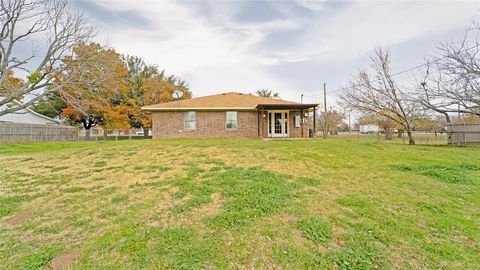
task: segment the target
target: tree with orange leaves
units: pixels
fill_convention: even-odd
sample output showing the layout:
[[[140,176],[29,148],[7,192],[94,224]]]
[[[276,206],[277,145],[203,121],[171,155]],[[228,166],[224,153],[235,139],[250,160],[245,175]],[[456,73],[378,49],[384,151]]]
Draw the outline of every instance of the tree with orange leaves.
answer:
[[[125,56],[124,61],[128,71],[128,81],[130,89],[126,98],[126,103],[132,106],[129,112],[130,126],[140,128],[140,127],[148,129],[152,126],[152,120],[149,112],[141,111],[142,106],[166,102],[173,101],[172,93],[176,90],[183,92],[181,99],[186,99],[191,98],[191,94],[185,82],[173,76],[166,76],[164,70],[160,71],[156,65],[147,65],[144,60],[138,57],[132,56]]]
[[[65,71],[59,79],[60,84],[63,80],[69,83],[63,83],[63,88],[60,94],[67,104],[67,108],[63,109],[63,115],[73,123],[81,123],[89,137],[89,130],[96,125],[101,124],[111,127],[128,126],[128,105],[124,104],[124,97],[128,90],[127,75],[127,71],[120,55],[116,51],[111,48],[104,47],[96,43],[85,44],[81,43],[74,48],[74,56],[64,59]]]

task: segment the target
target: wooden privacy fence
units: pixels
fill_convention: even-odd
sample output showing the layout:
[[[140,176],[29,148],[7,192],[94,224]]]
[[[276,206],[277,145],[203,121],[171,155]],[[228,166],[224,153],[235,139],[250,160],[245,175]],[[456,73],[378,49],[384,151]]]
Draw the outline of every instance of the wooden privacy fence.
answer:
[[[451,145],[463,146],[472,145],[480,145],[480,124],[452,124],[447,127],[448,131],[448,144]]]
[[[8,122],[0,122],[0,143],[13,142],[30,142],[53,141],[74,141],[78,140],[78,131],[76,128],[67,126],[47,125],[33,124],[18,123]]]

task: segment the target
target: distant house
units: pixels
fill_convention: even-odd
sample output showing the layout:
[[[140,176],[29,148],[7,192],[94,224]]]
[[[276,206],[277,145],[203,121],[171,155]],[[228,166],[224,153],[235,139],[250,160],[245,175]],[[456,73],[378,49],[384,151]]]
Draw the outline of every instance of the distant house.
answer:
[[[379,132],[379,128],[378,126],[369,124],[370,125],[361,125],[359,129],[360,133],[377,133]]]
[[[40,114],[34,111],[29,108],[25,108],[17,111],[0,116],[0,122],[10,122],[30,124],[53,125],[59,125],[62,123],[59,121]],[[9,108],[9,104],[5,104],[0,107],[0,111],[4,110]],[[14,99],[13,103],[20,105],[21,103]],[[0,96],[0,101],[4,98]]]
[[[231,92],[170,102],[142,107],[142,110],[152,112],[153,131],[153,138],[198,137],[226,137],[249,138],[304,138],[313,133],[315,121],[306,121],[310,117],[315,118],[315,109],[318,104],[304,104],[280,99],[261,97],[250,94]]]

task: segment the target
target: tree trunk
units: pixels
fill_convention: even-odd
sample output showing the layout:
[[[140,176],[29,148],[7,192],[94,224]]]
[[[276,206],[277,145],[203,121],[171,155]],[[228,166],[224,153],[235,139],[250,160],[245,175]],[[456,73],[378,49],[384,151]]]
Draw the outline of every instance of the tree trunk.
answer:
[[[446,119],[447,124],[450,124],[451,122],[451,121],[450,117],[448,113],[445,112],[443,113]]]
[[[409,145],[415,145],[415,143],[412,132],[410,126],[408,126],[407,129],[407,133],[409,140]]]
[[[85,130],[85,141],[91,140],[90,139],[90,135],[91,127],[93,126],[93,122],[86,119],[82,119],[81,121],[83,126]]]
[[[387,140],[391,140],[392,138],[392,133],[391,133],[389,128],[385,128],[387,129],[384,129],[384,133],[386,141]]]
[[[90,128],[86,129],[85,130],[85,141],[89,141],[90,139]]]

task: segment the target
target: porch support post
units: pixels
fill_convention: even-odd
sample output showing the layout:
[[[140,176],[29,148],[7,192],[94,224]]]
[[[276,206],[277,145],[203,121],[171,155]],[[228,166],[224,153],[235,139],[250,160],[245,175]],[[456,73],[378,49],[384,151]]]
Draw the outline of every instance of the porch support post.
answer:
[[[263,134],[264,130],[264,127],[265,123],[263,115],[264,115],[264,108],[262,107],[261,111],[261,115],[259,116],[261,116],[260,120],[261,122],[260,137],[263,138],[264,132]]]
[[[260,115],[261,117],[260,112],[261,114],[260,110],[257,110],[257,127],[258,137],[260,137]]]
[[[316,107],[314,107],[313,118],[313,138],[317,137],[316,136]]]
[[[301,135],[303,139],[304,137],[304,120],[303,109],[300,109],[300,116],[301,124],[300,122],[301,126]]]

